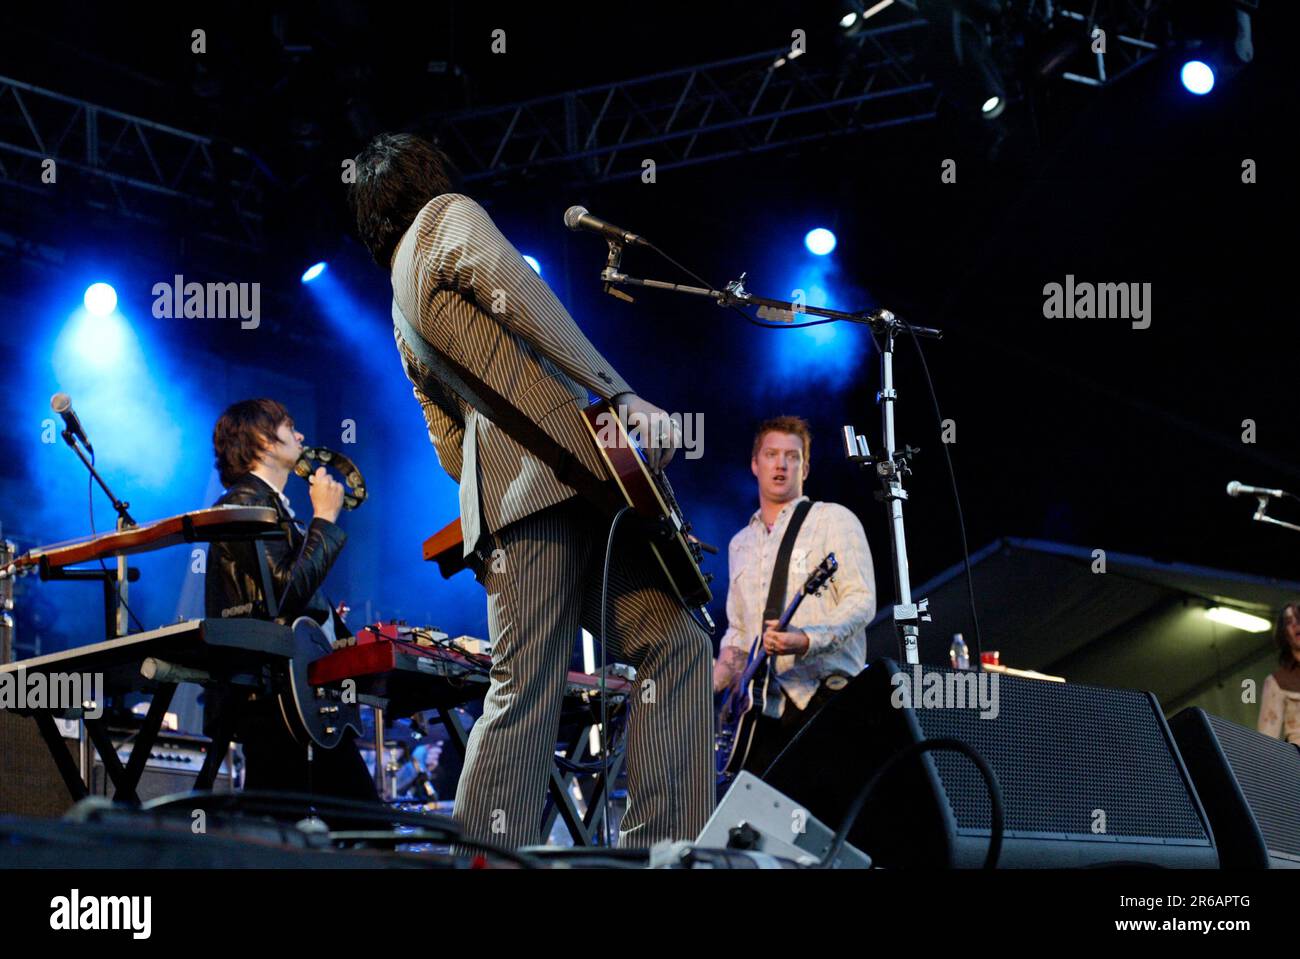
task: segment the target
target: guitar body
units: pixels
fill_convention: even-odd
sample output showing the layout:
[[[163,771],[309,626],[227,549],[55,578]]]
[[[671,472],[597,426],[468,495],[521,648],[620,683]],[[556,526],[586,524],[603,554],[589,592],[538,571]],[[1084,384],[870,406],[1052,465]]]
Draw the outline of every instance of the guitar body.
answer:
[[[702,555],[700,545],[688,538],[691,527],[682,514],[666,476],[650,470],[638,444],[628,433],[616,410],[604,401],[592,404],[583,410],[583,417],[624,501],[640,520],[654,554],[679,599],[689,607],[703,607],[712,600],[707,578],[700,570]]]
[[[762,648],[760,636],[752,645],[744,674],[739,682],[728,692],[719,714],[715,744],[715,769],[720,786],[727,787],[743,768],[751,749],[758,719],[762,716],[768,692],[770,678],[766,654]]]
[[[279,695],[280,711],[293,738],[305,747],[310,744],[327,749],[335,748],[341,743],[350,728],[358,736],[362,730],[359,704],[345,702],[342,691],[334,688],[312,686],[308,679],[309,664],[333,652],[331,642],[319,624],[309,617],[301,616],[292,624],[294,651],[286,665],[286,688]]]

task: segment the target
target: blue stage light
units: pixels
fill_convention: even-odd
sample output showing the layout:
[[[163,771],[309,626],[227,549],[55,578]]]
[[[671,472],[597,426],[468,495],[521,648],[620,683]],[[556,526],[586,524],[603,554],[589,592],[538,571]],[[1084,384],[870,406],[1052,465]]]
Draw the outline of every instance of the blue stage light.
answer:
[[[1180,78],[1185,88],[1190,92],[1198,96],[1207,94],[1213,89],[1215,82],[1215,74],[1212,68],[1205,62],[1198,60],[1192,60],[1185,62],[1180,71]]]
[[[540,265],[537,259],[530,255],[523,255],[523,258],[540,276],[542,272]]]
[[[86,368],[99,369],[108,367],[116,363],[122,358],[127,341],[128,334],[121,317],[112,313],[96,313],[88,308],[72,331],[71,343],[79,360]]]
[[[805,247],[815,255],[822,256],[829,254],[834,250],[837,241],[834,233],[828,229],[822,228],[815,228],[807,233],[805,237]]]
[[[103,282],[96,282],[86,289],[83,299],[84,306],[88,312],[95,316],[102,317],[113,313],[117,305],[117,295],[114,288],[110,284]]]
[[[320,276],[327,269],[327,263],[323,261],[316,263],[307,269],[301,276],[301,282],[305,284],[311,282]]]

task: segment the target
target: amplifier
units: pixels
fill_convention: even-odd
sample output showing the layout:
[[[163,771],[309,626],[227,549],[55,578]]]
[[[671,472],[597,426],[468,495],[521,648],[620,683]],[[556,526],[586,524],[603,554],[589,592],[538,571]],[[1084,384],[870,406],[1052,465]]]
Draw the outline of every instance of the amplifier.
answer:
[[[45,817],[60,817],[73,803],[34,721],[30,718],[7,710],[0,710],[0,814]],[[79,762],[79,744],[75,739],[68,742],[68,750],[75,764]]]
[[[8,711],[0,711],[0,814],[58,818],[72,806],[72,799],[33,719]],[[190,792],[211,741],[204,737],[162,732],[137,786],[137,793],[142,802],[168,795]],[[112,798],[114,791],[102,764],[96,755],[91,775],[89,794]],[[66,747],[74,763],[80,767],[80,748],[76,723],[60,723]],[[111,735],[124,765],[130,754],[130,732],[114,730]],[[229,764],[224,763],[213,786],[215,791],[232,791]]]
[[[211,741],[206,737],[175,733],[161,732],[156,740],[136,791],[142,803],[164,796],[190,792],[194,789],[194,782],[206,758]],[[114,789],[101,762],[96,757],[90,790],[91,794],[112,797]],[[114,743],[119,745],[118,756],[124,766],[129,760],[132,749],[128,733],[113,732]],[[228,759],[220,768],[213,787],[216,792],[231,792],[231,779]]]

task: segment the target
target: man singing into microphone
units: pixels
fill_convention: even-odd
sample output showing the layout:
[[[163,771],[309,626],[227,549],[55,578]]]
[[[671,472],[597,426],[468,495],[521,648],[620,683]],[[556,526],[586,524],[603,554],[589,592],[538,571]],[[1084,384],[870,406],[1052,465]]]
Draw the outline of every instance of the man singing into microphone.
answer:
[[[529,422],[597,476],[605,473],[581,413],[591,392],[660,427],[669,421],[663,411],[639,398],[588,340],[550,290],[474,200],[451,190],[446,156],[417,136],[379,135],[356,159],[356,178],[349,195],[360,235],[376,262],[391,274],[396,343],[442,467],[460,484],[461,523],[467,558],[477,554],[479,578],[486,588],[493,663],[483,716],[473,727],[454,812],[468,836],[514,846],[539,842],[542,807],[553,760],[566,671],[581,625],[599,636],[602,573],[609,525],[543,462],[514,438],[504,419]],[[709,640],[673,598],[646,545],[622,527],[609,574],[609,658],[636,666],[642,694],[633,699],[627,737],[629,800],[619,841],[634,846],[693,838],[708,820],[713,803]],[[489,417],[464,395],[465,377],[448,374],[450,360],[504,399],[506,416]],[[650,438],[650,465],[665,465],[680,439],[675,435]]]
[[[865,628],[875,614],[876,600],[873,561],[862,525],[852,511],[835,503],[811,502],[802,490],[810,470],[811,434],[807,423],[797,416],[779,416],[760,423],[754,438],[750,468],[757,481],[759,508],[731,541],[729,550],[728,629],[722,640],[714,673],[714,687],[719,693],[734,684],[743,671],[756,636],[770,657],[771,683],[742,768],[760,775],[829,698],[864,667],[866,644]],[[839,570],[822,594],[806,597],[786,630],[777,632],[778,618],[815,567],[832,551],[836,556]]]
[[[217,468],[226,491],[216,505],[266,506],[276,510],[284,537],[270,540],[214,542],[209,549],[205,582],[206,617],[243,616],[270,619],[256,550],[263,551],[279,606],[279,620],[288,624],[305,614],[336,636],[351,635],[319,591],[347,538],[337,523],[345,490],[320,467],[310,479],[310,494],[314,515],[305,531],[298,525],[283,489],[302,452],[302,439],[283,404],[267,398],[234,403],[219,417],[212,436]],[[315,749],[309,766],[306,748],[293,740],[275,700],[232,701],[228,690],[208,689],[205,708],[205,730],[216,733],[226,709],[238,709],[234,737],[243,743],[246,763],[245,789],[316,794],[363,800],[378,800],[372,780],[352,737],[333,749]]]

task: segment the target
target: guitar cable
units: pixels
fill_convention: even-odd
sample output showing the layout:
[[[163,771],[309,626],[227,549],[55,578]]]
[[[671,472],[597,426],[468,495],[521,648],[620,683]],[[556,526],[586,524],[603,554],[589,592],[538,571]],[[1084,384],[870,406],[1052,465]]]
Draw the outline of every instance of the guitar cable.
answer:
[[[454,820],[408,811],[381,803],[333,796],[262,790],[244,790],[234,793],[210,793],[184,796],[166,796],[143,803],[142,809],[156,815],[166,815],[179,812],[188,819],[195,802],[202,801],[205,808],[214,809],[216,814],[209,819],[209,824],[228,825],[220,817],[221,813],[232,813],[236,817],[246,814],[258,817],[285,815],[298,816],[301,804],[311,803],[319,816],[335,818],[353,813],[359,818],[368,817],[391,828],[395,825],[404,825],[438,834],[443,843],[476,848],[487,856],[498,858],[525,868],[540,868],[541,862],[535,856],[504,846],[466,836]],[[301,830],[280,823],[285,835],[301,836]],[[410,837],[402,835],[403,842],[411,841]],[[340,838],[352,838],[345,831]]]
[[[983,646],[978,616],[965,521],[948,443],[941,442],[957,518],[975,642],[975,663],[979,665]],[[924,374],[938,427],[942,435],[944,427],[936,389],[918,336],[912,326],[900,318],[899,322],[910,332]]]
[[[824,869],[833,868],[835,861],[846,842],[848,835],[880,783],[898,767],[914,756],[920,757],[927,752],[945,750],[963,754],[973,762],[986,786],[990,808],[990,840],[982,868],[988,870],[996,869],[1001,852],[1004,835],[1005,806],[997,775],[985,758],[965,741],[949,738],[939,738],[913,742],[893,755],[870,776],[851,802],[827,851],[815,868]]]
[[[624,506],[613,517],[607,539],[602,581],[600,636],[601,658],[600,675],[601,743],[603,787],[602,791],[604,846],[610,846],[610,796],[613,786],[609,774],[609,741],[607,685],[607,623],[609,584],[609,576],[612,560],[612,551],[619,524],[625,514],[631,512],[631,506]],[[627,708],[631,709],[630,701]]]

